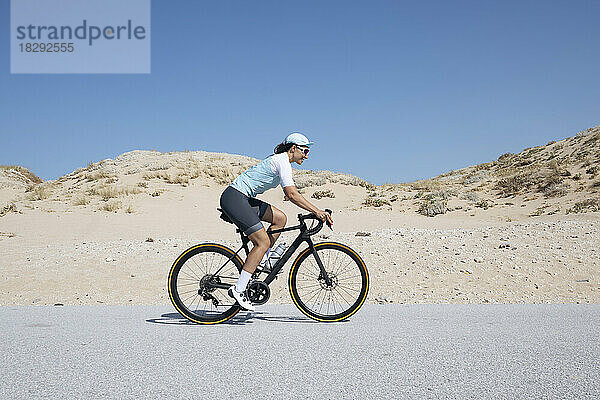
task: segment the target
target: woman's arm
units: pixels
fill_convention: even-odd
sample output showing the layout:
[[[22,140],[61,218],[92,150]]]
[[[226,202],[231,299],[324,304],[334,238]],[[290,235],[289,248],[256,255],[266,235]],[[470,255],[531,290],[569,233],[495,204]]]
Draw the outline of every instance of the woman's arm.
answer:
[[[311,203],[300,194],[295,186],[287,186],[283,188],[285,194],[289,199],[292,203],[310,212],[314,213],[317,217],[323,221],[329,222],[329,224],[333,224],[333,221],[329,213],[325,211],[318,208]]]

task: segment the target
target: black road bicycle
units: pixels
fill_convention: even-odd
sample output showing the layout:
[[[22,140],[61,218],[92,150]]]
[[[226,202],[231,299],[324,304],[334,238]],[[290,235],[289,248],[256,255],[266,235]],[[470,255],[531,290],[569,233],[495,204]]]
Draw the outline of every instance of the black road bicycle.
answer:
[[[365,263],[357,253],[346,245],[335,242],[323,242],[314,244],[310,237],[322,229],[324,223],[312,214],[298,214],[299,225],[271,231],[273,233],[295,230],[300,230],[299,234],[279,260],[270,268],[255,271],[248,285],[246,294],[253,304],[261,305],[267,302],[270,296],[269,284],[275,279],[286,263],[304,241],[309,245],[296,258],[290,270],[288,283],[291,297],[295,305],[307,316],[318,321],[333,322],[346,319],[358,311],[366,299],[369,286],[369,277]],[[249,238],[238,229],[243,245],[235,252],[227,247],[216,243],[205,243],[196,245],[183,252],[175,261],[170,271],[168,279],[168,288],[170,299],[179,313],[189,320],[201,324],[214,324],[226,321],[236,315],[241,309],[235,300],[228,296],[227,291],[237,280],[242,269],[243,262],[238,253],[244,248],[247,257]],[[233,223],[220,208],[221,218],[227,222]],[[262,274],[266,274],[265,280],[260,279]],[[305,221],[316,220],[311,222],[309,227]]]

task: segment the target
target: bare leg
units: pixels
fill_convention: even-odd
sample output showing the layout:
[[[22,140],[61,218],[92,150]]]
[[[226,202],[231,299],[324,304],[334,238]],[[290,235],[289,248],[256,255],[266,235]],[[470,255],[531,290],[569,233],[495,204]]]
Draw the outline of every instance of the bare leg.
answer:
[[[284,228],[287,222],[287,216],[282,211],[271,205],[267,210],[261,220],[271,223],[269,230],[273,230],[280,229]],[[270,243],[269,247],[272,247],[278,238],[280,233],[274,234],[268,234],[269,239]]]
[[[244,270],[251,274],[255,271],[259,263],[262,259],[267,250],[270,246],[270,239],[263,227],[260,230],[253,233],[248,236],[254,245],[250,251],[243,266],[243,270]]]

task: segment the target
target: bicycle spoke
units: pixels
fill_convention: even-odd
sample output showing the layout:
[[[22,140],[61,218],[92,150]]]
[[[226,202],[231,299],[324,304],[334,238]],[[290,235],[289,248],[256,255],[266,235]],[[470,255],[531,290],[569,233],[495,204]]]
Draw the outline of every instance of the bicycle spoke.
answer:
[[[191,259],[198,268],[200,271],[201,272],[202,272],[202,268],[198,265],[193,256]],[[206,273],[206,269],[205,268],[204,273]]]
[[[342,291],[344,291],[344,289],[339,287],[339,286],[337,287],[343,290],[336,290],[346,302],[347,302],[346,298],[342,295]],[[346,294],[348,294],[350,296],[355,297],[350,294],[351,293],[346,292]],[[349,305],[351,304],[349,303],[348,303]]]
[[[188,274],[187,272],[183,271],[183,267],[182,270],[180,272],[185,274],[187,276],[191,278],[194,278],[198,280],[198,282],[201,278],[197,276],[193,270],[186,265],[187,269],[189,269],[192,273],[193,275]]]

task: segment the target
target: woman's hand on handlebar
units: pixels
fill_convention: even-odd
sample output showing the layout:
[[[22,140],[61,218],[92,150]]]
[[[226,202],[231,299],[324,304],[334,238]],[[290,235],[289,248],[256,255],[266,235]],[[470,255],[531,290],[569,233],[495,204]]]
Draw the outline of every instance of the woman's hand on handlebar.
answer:
[[[333,220],[329,212],[328,212],[324,210],[319,210],[314,213],[321,221],[322,221],[326,223],[330,228],[333,224]]]

